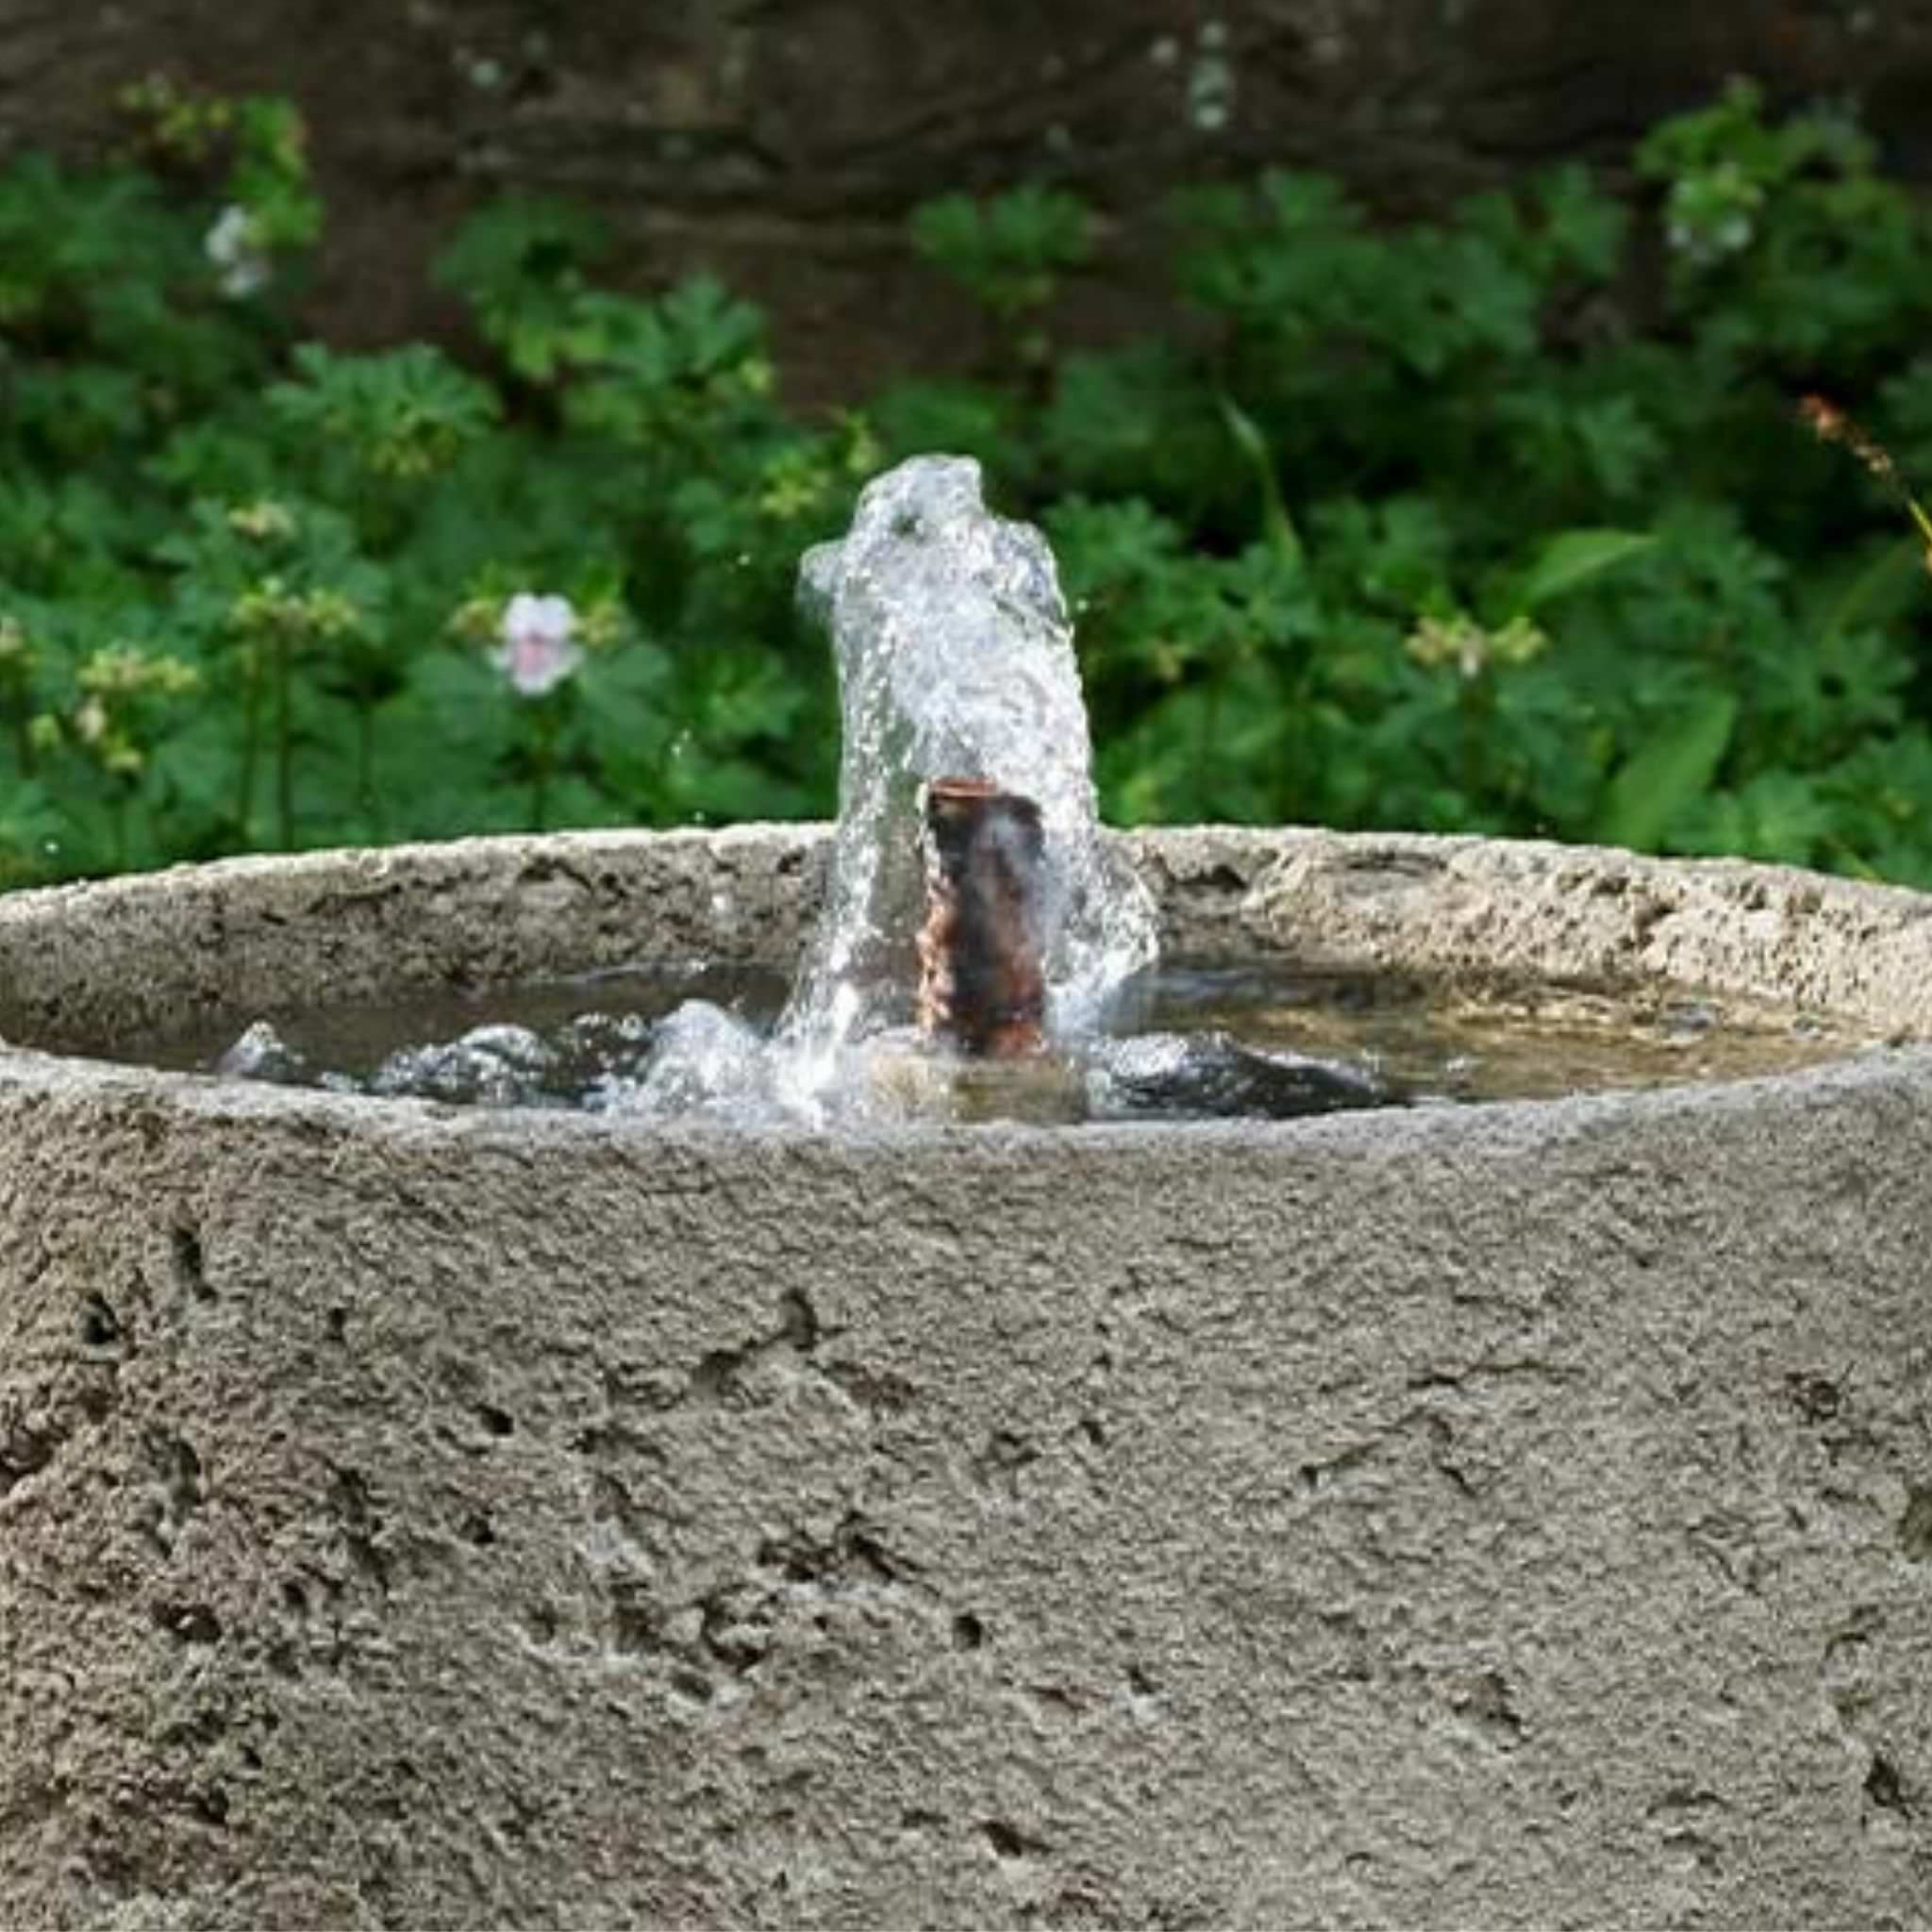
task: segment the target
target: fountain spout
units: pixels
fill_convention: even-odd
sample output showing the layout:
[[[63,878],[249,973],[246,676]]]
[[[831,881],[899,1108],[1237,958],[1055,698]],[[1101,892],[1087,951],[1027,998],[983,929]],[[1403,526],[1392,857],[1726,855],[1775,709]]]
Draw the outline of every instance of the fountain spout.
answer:
[[[986,779],[948,777],[928,781],[922,794],[928,918],[916,941],[921,973],[918,1009],[921,1030],[968,1057],[1005,1059],[1031,1057],[1043,1050],[1045,1009],[1044,834],[1038,803]]]

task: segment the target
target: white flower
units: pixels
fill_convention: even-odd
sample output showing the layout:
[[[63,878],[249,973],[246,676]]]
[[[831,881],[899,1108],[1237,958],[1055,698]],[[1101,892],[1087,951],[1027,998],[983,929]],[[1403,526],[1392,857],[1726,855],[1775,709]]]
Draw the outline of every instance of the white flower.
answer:
[[[1197,53],[1188,78],[1188,116],[1193,127],[1202,133],[1216,133],[1226,127],[1231,118],[1236,91],[1236,76],[1227,50],[1227,34],[1224,22],[1210,19],[1200,27],[1197,37]]]
[[[269,259],[259,242],[255,217],[244,207],[232,204],[224,208],[205,238],[204,250],[218,271],[218,285],[224,294],[231,298],[244,298],[259,291],[270,280]]]
[[[509,600],[501,623],[502,643],[490,655],[493,667],[503,674],[521,696],[540,697],[573,675],[582,661],[583,652],[574,640],[577,618],[567,597],[519,592]]]

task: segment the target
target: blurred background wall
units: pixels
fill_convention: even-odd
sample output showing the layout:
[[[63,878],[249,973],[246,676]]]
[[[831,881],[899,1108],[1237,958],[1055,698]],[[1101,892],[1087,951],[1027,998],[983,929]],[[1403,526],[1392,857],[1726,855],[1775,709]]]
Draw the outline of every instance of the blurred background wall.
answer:
[[[790,391],[799,401],[854,395],[900,368],[944,366],[953,322],[906,242],[904,214],[923,197],[1042,177],[1080,189],[1112,218],[1105,247],[1070,293],[1070,333],[1101,341],[1131,325],[1140,302],[1144,213],[1170,183],[1283,162],[1340,173],[1390,213],[1407,213],[1561,156],[1623,169],[1634,141],[1661,116],[1704,102],[1732,74],[1762,80],[1774,105],[1821,97],[1857,102],[1893,171],[1932,175],[1932,0],[1245,0],[1191,7],[1169,0],[988,0],[942,8],[875,0],[128,0],[104,6],[9,0],[0,4],[0,149],[44,142],[74,155],[97,151],[116,138],[110,101],[125,82],[157,71],[200,90],[290,94],[305,110],[331,220],[309,319],[336,341],[368,342],[450,329],[421,267],[462,208],[510,183],[593,201],[619,224],[641,283],[708,266],[769,308]]]

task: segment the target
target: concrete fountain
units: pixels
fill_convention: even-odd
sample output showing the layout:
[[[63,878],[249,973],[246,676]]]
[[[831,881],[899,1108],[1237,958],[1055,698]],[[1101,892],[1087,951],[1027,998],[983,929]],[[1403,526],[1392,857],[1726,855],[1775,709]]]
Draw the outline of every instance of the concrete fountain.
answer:
[[[963,1125],[823,1112],[829,1067],[917,942],[879,911],[918,860],[896,832],[864,872],[826,828],[514,839],[230,862],[0,900],[0,1888],[22,1926],[1770,1925],[1921,1924],[1932,1879],[1932,898],[1791,872],[1481,841],[1209,829],[1091,839],[1092,881],[1055,909],[1046,1008],[1076,1013],[1156,924],[1170,952],[1257,954],[1374,974],[1613,986],[1788,1010],[1866,1047],[1769,1076],[1483,1106],[1361,1109],[1307,1120]],[[806,969],[775,1113],[462,1108],[148,1070],[107,1048],[218,1017],[695,958]],[[948,742],[912,777],[976,776],[1042,794]],[[834,960],[824,905],[869,908],[866,945]],[[1085,832],[1048,794],[1047,850]]]

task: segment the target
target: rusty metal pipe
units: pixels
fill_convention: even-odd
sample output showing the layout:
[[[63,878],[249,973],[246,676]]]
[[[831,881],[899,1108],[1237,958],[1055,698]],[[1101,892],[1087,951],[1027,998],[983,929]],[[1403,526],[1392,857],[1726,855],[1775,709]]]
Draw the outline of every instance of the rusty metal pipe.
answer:
[[[973,1058],[1017,1058],[1040,1053],[1044,1045],[1044,838],[1038,803],[981,778],[947,777],[927,781],[922,802],[928,915],[916,941],[920,966],[919,1019],[922,1030]]]

